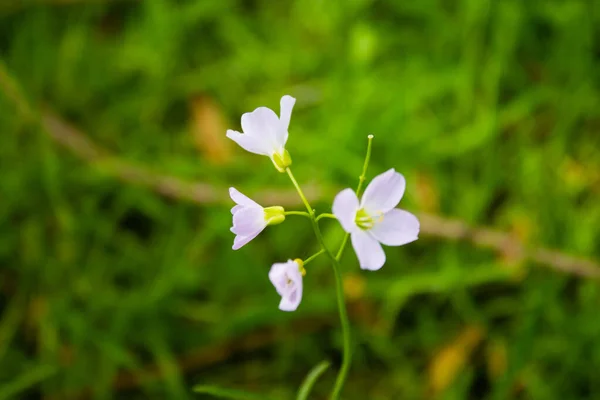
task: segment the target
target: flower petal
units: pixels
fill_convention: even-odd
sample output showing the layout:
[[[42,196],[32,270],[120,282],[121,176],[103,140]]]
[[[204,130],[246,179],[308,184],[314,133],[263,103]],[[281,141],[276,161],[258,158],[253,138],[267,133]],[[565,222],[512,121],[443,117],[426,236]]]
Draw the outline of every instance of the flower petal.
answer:
[[[253,233],[262,231],[267,225],[267,223],[264,217],[264,211],[262,208],[252,207],[246,207],[236,212],[233,216],[233,226],[231,229],[232,232],[238,235],[244,236],[253,234]]]
[[[260,148],[266,151],[266,155],[271,156],[274,152],[278,152],[284,148],[287,137],[287,129],[283,129],[280,121],[275,112],[268,108],[264,107],[259,107],[251,113],[246,113],[242,115],[241,123],[244,133],[261,143]],[[285,134],[281,133],[285,130]]]
[[[232,247],[233,250],[237,250],[239,249],[256,237],[261,231],[258,231],[250,235],[245,236],[237,235],[234,239],[234,243]]]
[[[228,130],[226,136],[235,142],[246,151],[257,154],[270,156],[270,145],[262,140],[246,134],[242,134],[239,132],[232,130]]]
[[[295,261],[290,260],[286,263],[277,263],[273,264],[269,273],[269,278],[279,294],[282,298],[278,307],[283,311],[292,311],[296,310],[301,301],[303,289],[302,276],[299,270],[299,266]]]
[[[260,205],[252,200],[248,197],[243,194],[233,187],[229,187],[229,193],[231,198],[236,204],[251,207],[249,206],[261,207]],[[233,214],[233,210],[232,208],[232,212]]]
[[[280,119],[282,128],[286,131],[286,136],[285,141],[287,141],[287,131],[288,131],[293,107],[295,106],[296,99],[288,95],[284,95],[281,99],[280,104]]]
[[[301,301],[302,295],[302,288],[301,286],[295,290],[290,296],[286,297],[282,297],[279,305],[279,309],[283,311],[291,312],[296,310],[299,305]]]
[[[375,177],[368,185],[362,197],[361,203],[361,207],[365,209],[369,214],[374,215],[380,213],[385,213],[395,207],[400,201],[404,193],[406,184],[403,176],[392,168],[389,170]]]
[[[373,228],[369,230],[373,237],[383,244],[390,246],[400,246],[411,242],[417,240],[420,227],[418,219],[412,214],[406,211],[399,209],[393,209],[385,213],[381,222],[377,222]]]
[[[289,259],[288,262],[282,263],[276,263],[272,265],[269,271],[269,279],[281,297],[285,294],[285,288],[287,280],[287,274]]]
[[[238,212],[242,209],[244,208],[244,206],[239,204],[236,204],[231,210],[232,215],[236,214]]]
[[[279,309],[283,311],[295,311],[299,305],[301,301],[302,297],[302,281],[299,281],[299,284],[296,284],[291,292],[287,295],[283,296],[279,304]]]
[[[249,242],[253,239],[258,236],[258,234],[262,231],[258,231],[246,236],[237,235],[233,240],[233,246],[230,247],[234,250],[238,250],[245,246]]]
[[[379,270],[384,265],[386,258],[385,254],[379,242],[365,231],[358,229],[356,232],[352,233],[351,238],[352,244],[358,258],[361,269],[372,270]]]
[[[353,190],[348,187],[337,194],[334,200],[332,208],[333,213],[336,217],[346,232],[351,233],[359,230],[355,222],[356,214],[359,208],[359,202],[357,197]]]
[[[286,280],[286,273],[287,263],[274,263],[271,268],[268,275],[270,280],[276,289],[278,294],[282,295],[284,293],[283,290],[285,286]]]

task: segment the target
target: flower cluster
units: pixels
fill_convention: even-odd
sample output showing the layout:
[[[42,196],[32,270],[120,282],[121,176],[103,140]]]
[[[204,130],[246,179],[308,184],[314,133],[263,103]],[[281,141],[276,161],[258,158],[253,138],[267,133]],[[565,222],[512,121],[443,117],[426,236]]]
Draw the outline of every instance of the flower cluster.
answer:
[[[350,238],[361,268],[367,270],[378,270],[385,264],[386,256],[381,245],[398,246],[417,240],[419,231],[419,221],[414,215],[404,210],[396,208],[404,194],[406,183],[404,177],[392,168],[374,178],[369,184],[359,201],[359,190],[355,191],[349,188],[343,190],[335,197],[332,208],[333,215]],[[307,202],[291,173],[290,167],[292,162],[289,152],[285,148],[289,134],[288,130],[295,99],[287,95],[282,97],[280,104],[281,112],[279,117],[270,108],[260,107],[250,113],[243,114],[241,121],[243,133],[231,130],[227,130],[227,136],[247,151],[269,157],[278,171],[289,175],[306,205],[308,212],[286,212],[282,206],[263,207],[234,188],[230,188],[230,197],[237,204],[232,208],[233,224],[231,230],[235,235],[233,249],[237,250],[252,240],[269,225],[282,223],[289,214],[303,214],[312,219],[318,231],[317,220],[314,216],[314,212]],[[302,277],[306,273],[303,260],[298,259],[273,264],[269,273],[270,280],[281,297],[279,308],[284,311],[295,311],[302,300],[303,286]],[[330,252],[324,247],[317,255]]]

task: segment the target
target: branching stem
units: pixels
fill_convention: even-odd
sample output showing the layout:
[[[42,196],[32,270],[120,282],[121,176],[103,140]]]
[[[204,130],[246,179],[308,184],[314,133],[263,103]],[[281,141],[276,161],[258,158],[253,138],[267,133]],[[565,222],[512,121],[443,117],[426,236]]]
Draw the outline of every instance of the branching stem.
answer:
[[[350,326],[345,303],[342,278],[339,263],[331,251],[327,248],[322,234],[319,227],[312,208],[295,178],[289,166],[286,170],[289,177],[306,207],[310,217],[314,232],[322,251],[326,253],[331,262],[335,276],[337,300],[343,337],[343,356],[341,368],[336,379],[335,385],[330,398],[333,400],[338,400],[351,364],[351,347]]]
[[[303,261],[303,264],[306,265],[313,260],[325,252],[325,251],[323,248],[316,253],[309,257]]]
[[[337,219],[335,215],[330,213],[322,213],[316,217],[316,219],[317,223],[320,219],[325,218]]]

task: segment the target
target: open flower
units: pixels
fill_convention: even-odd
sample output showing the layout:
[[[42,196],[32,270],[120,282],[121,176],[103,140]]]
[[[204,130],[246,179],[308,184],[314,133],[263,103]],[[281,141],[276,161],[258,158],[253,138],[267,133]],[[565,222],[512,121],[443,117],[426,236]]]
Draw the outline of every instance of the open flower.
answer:
[[[300,303],[302,298],[302,292],[303,288],[302,283],[303,272],[304,270],[302,261],[298,259],[294,260],[289,260],[285,263],[277,263],[273,264],[269,273],[269,278],[277,291],[281,298],[279,309],[283,311],[295,311]]]
[[[259,107],[252,112],[243,114],[241,119],[241,123],[243,134],[233,130],[228,130],[226,136],[234,141],[244,149],[253,153],[270,157],[275,166],[280,172],[284,172],[286,167],[291,166],[291,159],[289,153],[284,149],[288,138],[288,127],[290,122],[292,110],[296,100],[292,97],[288,95],[284,95],[281,99],[280,104],[281,114],[279,118],[274,111],[265,107]]]
[[[236,250],[240,248],[256,237],[266,226],[278,224],[285,221],[284,208],[277,206],[264,208],[231,186],[229,190],[231,199],[237,204],[231,210],[233,217],[233,226],[230,230],[236,235],[232,249]]]
[[[374,178],[367,187],[360,202],[352,189],[346,189],[340,192],[336,197],[333,204],[333,212],[345,231],[351,235],[351,241],[359,260],[360,268],[370,270],[379,270],[385,262],[386,257],[381,245],[398,246],[417,240],[420,227],[418,219],[412,214],[406,211],[395,208],[403,196],[405,189],[405,178],[392,168]]]

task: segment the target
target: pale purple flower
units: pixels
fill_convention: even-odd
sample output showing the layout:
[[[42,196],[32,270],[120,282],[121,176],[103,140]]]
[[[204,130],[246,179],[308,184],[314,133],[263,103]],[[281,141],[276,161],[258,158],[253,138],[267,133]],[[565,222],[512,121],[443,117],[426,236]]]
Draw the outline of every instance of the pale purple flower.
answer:
[[[226,136],[234,141],[244,149],[253,153],[270,157],[277,169],[282,173],[291,163],[291,158],[285,148],[288,137],[288,129],[294,104],[296,99],[288,95],[284,95],[281,99],[280,104],[281,114],[279,118],[274,111],[265,107],[259,107],[252,112],[243,114],[241,118],[241,123],[243,134],[233,130],[228,130]]]
[[[374,178],[367,187],[360,202],[353,190],[349,189],[342,190],[336,197],[333,204],[333,212],[345,231],[351,235],[351,241],[359,260],[360,268],[370,270],[379,270],[385,262],[386,257],[381,245],[398,246],[417,240],[420,227],[418,219],[412,214],[406,211],[395,208],[403,196],[406,184],[404,177],[392,168]]]
[[[279,309],[283,311],[295,311],[300,303],[302,298],[302,292],[303,288],[302,281],[303,274],[302,273],[303,268],[301,260],[289,260],[285,263],[277,263],[273,264],[269,273],[269,278],[277,291],[281,298]]]
[[[266,226],[280,223],[284,221],[285,217],[283,207],[276,206],[264,208],[231,186],[229,190],[231,199],[237,204],[231,209],[233,224],[231,230],[236,236],[234,239],[233,250],[239,249],[257,236]]]

